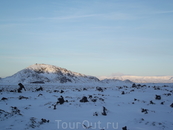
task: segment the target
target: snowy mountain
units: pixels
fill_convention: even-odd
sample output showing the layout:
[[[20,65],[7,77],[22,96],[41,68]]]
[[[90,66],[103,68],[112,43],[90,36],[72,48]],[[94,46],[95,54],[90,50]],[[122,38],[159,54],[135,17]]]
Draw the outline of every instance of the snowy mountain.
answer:
[[[95,82],[99,82],[99,79],[93,76],[89,76],[82,74],[74,72],[71,71],[64,68],[53,66],[55,65],[39,64],[34,64],[18,72],[13,75],[2,79],[1,82],[4,83],[17,83],[21,82],[22,83],[82,83]]]
[[[122,75],[120,76],[116,76],[104,77],[100,77],[101,80],[106,79],[119,80],[124,81],[129,80],[136,83],[173,83],[173,77],[171,76],[136,76],[126,75]]]

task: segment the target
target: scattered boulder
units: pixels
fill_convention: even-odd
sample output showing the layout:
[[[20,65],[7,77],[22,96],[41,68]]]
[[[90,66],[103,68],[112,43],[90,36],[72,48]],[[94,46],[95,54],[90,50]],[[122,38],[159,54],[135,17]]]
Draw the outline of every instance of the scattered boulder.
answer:
[[[125,127],[122,127],[122,130],[127,130],[127,126],[123,126]]]
[[[173,103],[169,106],[173,108]]]
[[[20,96],[19,95],[19,100],[24,99],[30,99],[28,97]]]
[[[98,113],[96,112],[94,112],[93,116],[98,116]]]
[[[137,84],[138,87],[141,87],[141,84]]]
[[[103,92],[103,89],[100,87],[96,87],[96,91],[97,90],[101,92]]]
[[[155,104],[151,99],[150,104]]]
[[[61,89],[60,93],[64,93],[63,89],[62,91]]]
[[[58,90],[54,90],[54,92],[60,92]]]
[[[98,100],[96,99],[91,99],[92,102],[96,102]]]
[[[106,116],[107,114],[107,110],[103,105],[103,110],[102,115]]]
[[[56,110],[56,105],[56,104],[52,106],[54,106],[54,110]]]
[[[171,93],[166,93],[163,95],[170,96],[171,96]]]
[[[104,99],[103,98],[99,98],[99,100],[104,101]]]
[[[85,91],[88,89],[84,88],[82,89]]]
[[[160,88],[161,87],[157,86],[152,87],[155,89],[153,90],[160,90]]]
[[[159,95],[155,95],[155,99],[157,100],[161,100],[161,96]]]
[[[89,95],[89,98],[92,98],[92,95]]]
[[[37,127],[41,127],[39,126],[45,123],[49,123],[49,120],[47,120],[43,118],[42,117],[41,121],[36,121],[38,120],[34,117],[32,117],[31,116],[30,121],[29,125],[28,123],[29,127],[33,128]]]
[[[142,108],[141,111],[142,113],[147,114],[148,114],[148,109],[146,109]]]
[[[160,105],[164,105],[165,101],[164,101],[160,103],[162,104]]]
[[[47,120],[43,118],[42,117],[40,124],[47,123],[49,123],[49,120]]]
[[[7,100],[8,100],[8,98],[2,97],[1,100],[4,100],[2,101]]]
[[[10,92],[16,92],[16,90],[10,90]]]
[[[124,95],[125,93],[123,90],[121,94]]]
[[[41,96],[43,96],[43,94],[39,94],[38,97]]]
[[[62,96],[59,98],[58,99],[57,105],[59,103],[61,106],[65,101],[63,97],[63,96]]]
[[[134,98],[134,101],[140,101],[138,99]]]
[[[19,112],[21,111],[16,107],[12,107],[11,105],[11,114],[13,115],[17,114],[18,115],[23,115]]]
[[[21,91],[23,88],[26,92],[26,90],[23,84],[21,83],[17,84],[19,85],[18,92],[19,93],[21,93]]]
[[[82,96],[84,97],[79,101],[81,102],[85,102],[83,103],[88,102],[88,100],[86,96]]]
[[[134,82],[132,85],[132,88],[136,88],[137,86]]]
[[[40,85],[40,88],[37,89],[36,87],[36,91],[43,91],[43,89]]]

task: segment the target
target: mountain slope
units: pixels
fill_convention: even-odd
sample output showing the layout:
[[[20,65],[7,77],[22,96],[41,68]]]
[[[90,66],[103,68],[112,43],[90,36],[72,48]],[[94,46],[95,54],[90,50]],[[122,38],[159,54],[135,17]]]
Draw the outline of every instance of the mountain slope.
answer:
[[[7,77],[3,79],[2,78],[2,82],[13,83],[19,83],[17,82],[26,83],[67,83],[69,82],[74,83],[78,82],[79,83],[96,82],[100,81],[99,80],[99,79],[93,76],[89,76],[82,74],[74,72],[71,71],[60,67],[52,66],[54,65],[40,64],[34,64],[18,72],[11,76]]]

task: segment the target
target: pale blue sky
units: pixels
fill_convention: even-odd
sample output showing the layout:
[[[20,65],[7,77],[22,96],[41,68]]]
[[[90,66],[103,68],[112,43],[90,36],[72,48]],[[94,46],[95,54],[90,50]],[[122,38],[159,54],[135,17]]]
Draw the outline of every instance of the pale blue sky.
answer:
[[[0,0],[0,77],[5,77],[11,75],[24,68],[36,63],[41,63],[50,64],[65,68],[77,72],[89,75],[100,76],[108,76],[114,73],[119,73],[144,76],[149,75],[173,75],[173,0],[87,0],[28,0]]]

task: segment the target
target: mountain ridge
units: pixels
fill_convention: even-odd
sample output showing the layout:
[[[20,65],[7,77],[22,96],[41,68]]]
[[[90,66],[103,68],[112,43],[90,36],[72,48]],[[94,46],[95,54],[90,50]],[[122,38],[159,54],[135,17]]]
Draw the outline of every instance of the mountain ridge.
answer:
[[[173,83],[173,76],[138,76],[126,75],[114,76],[102,77],[98,78],[94,76],[91,76],[75,72],[68,70],[64,68],[58,67],[53,65],[45,64],[39,64],[35,63],[37,64],[31,65],[29,66],[24,69],[21,70],[11,76],[9,76],[5,78],[0,78],[0,82],[1,84],[5,83],[10,84],[19,83],[19,82],[27,84],[34,83],[62,83],[84,83],[93,84],[93,83],[98,85],[105,84],[114,84],[131,83]]]
[[[135,83],[173,83],[173,76],[141,76],[125,75],[121,75],[119,76],[106,76],[108,77],[104,76],[99,78],[100,80],[105,79],[112,79],[121,80],[126,81],[124,80],[129,80]]]

